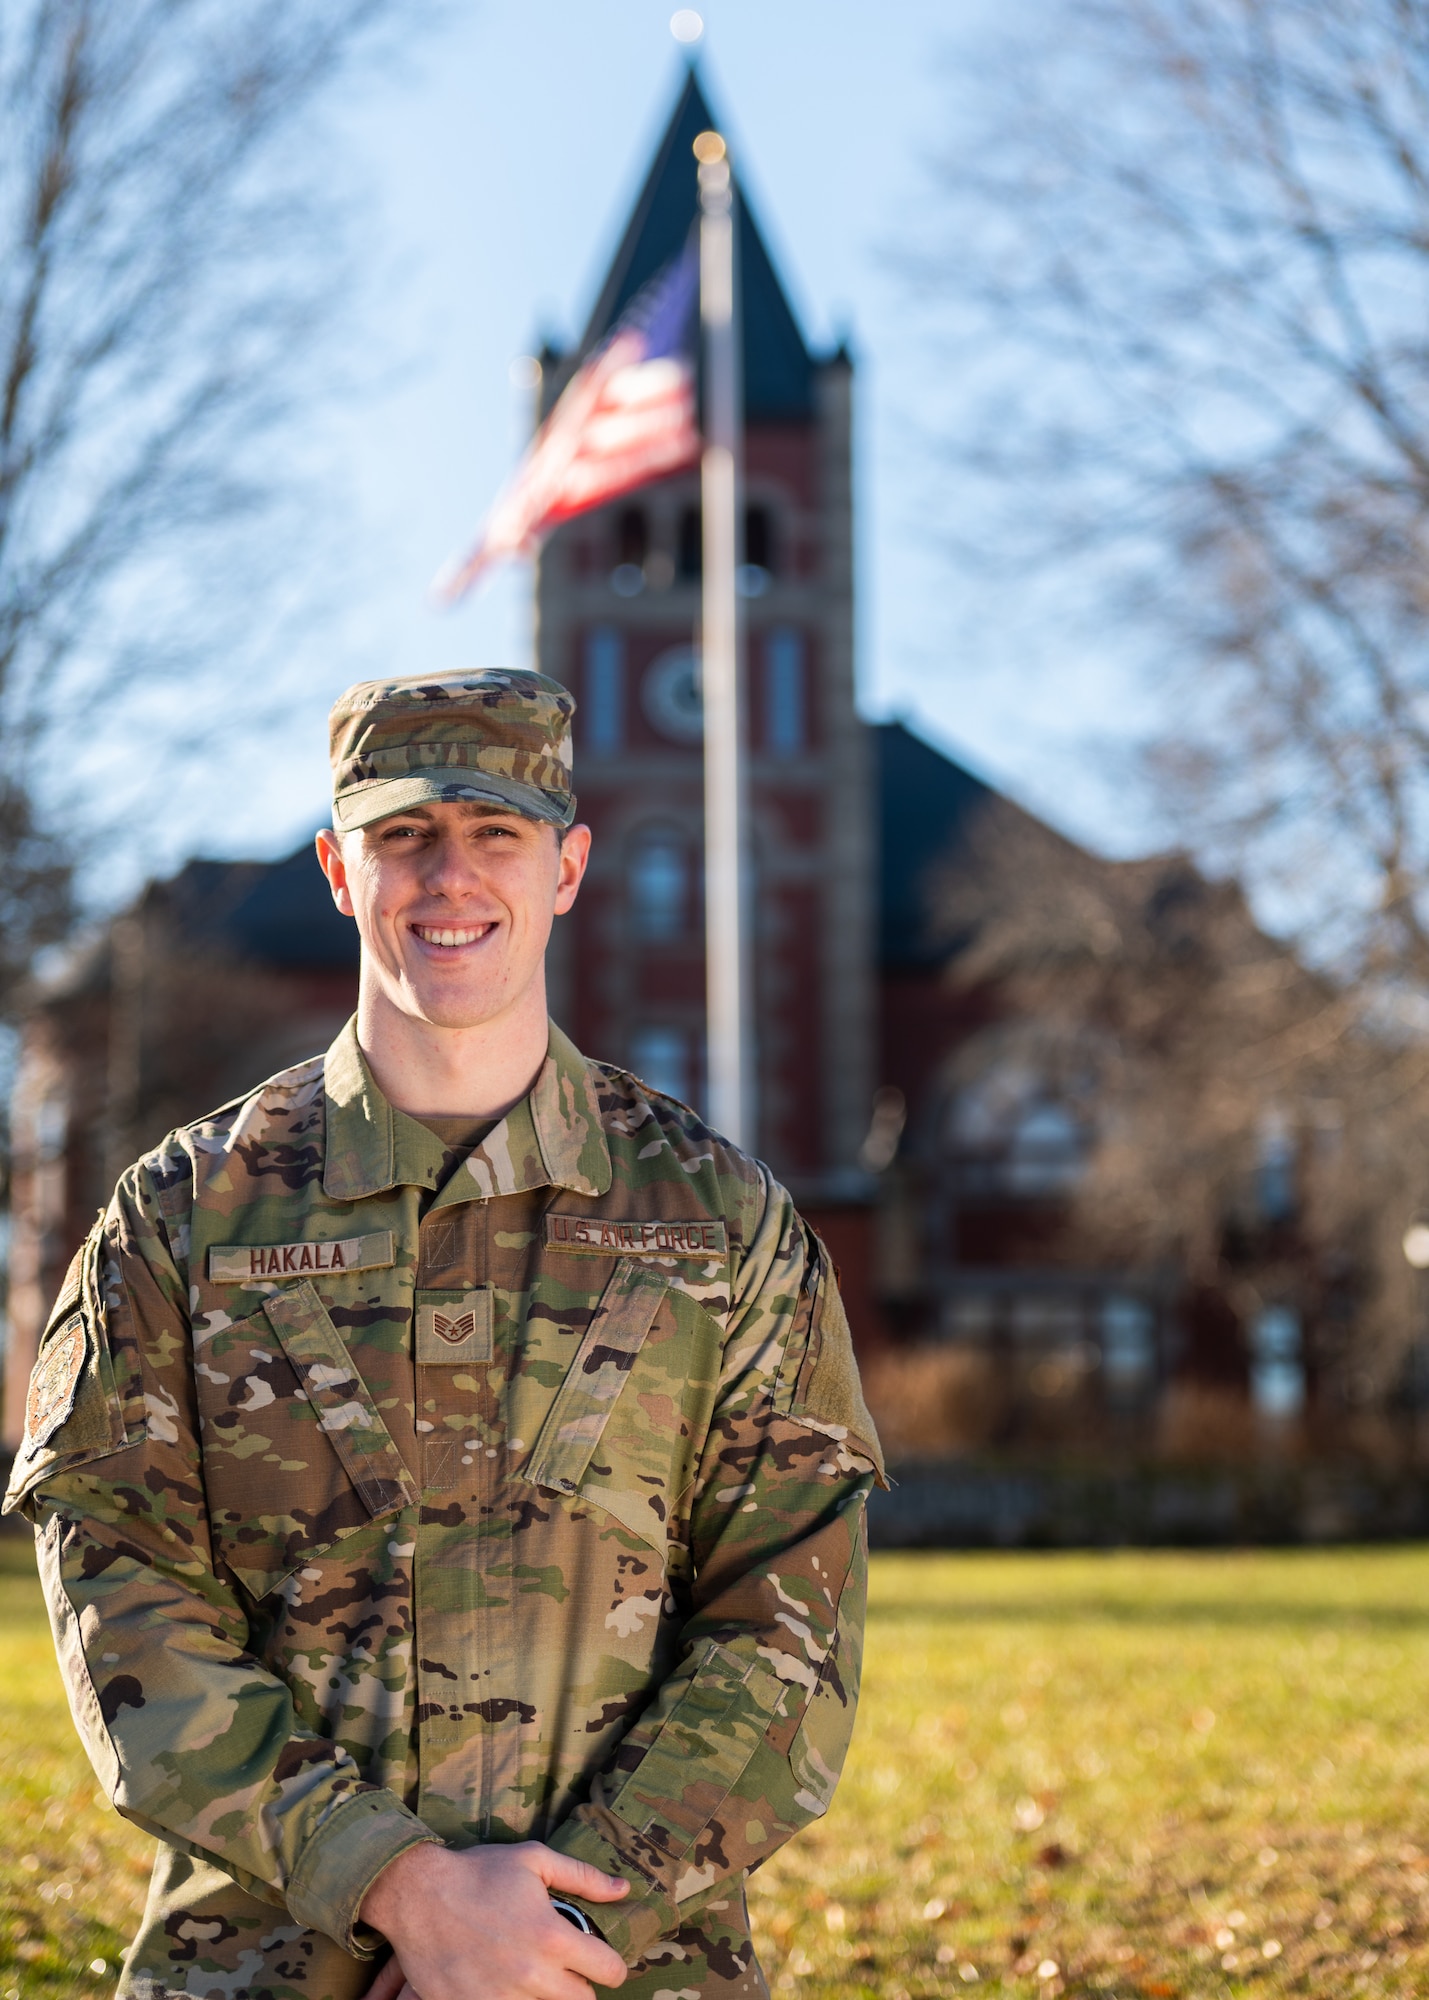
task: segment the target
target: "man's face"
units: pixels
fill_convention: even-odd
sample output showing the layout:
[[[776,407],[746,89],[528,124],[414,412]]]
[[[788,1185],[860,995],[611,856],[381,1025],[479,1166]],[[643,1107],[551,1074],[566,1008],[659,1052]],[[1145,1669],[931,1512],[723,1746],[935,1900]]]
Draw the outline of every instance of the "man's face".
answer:
[[[327,831],[318,836],[318,853],[339,908],[356,919],[363,948],[363,974],[384,1001],[408,1015],[444,1028],[466,1028],[493,1021],[522,1000],[543,975],[543,958],[554,915],[566,912],[574,902],[589,854],[590,829],[576,825],[562,839],[551,825],[473,802],[424,804],[339,836]]]

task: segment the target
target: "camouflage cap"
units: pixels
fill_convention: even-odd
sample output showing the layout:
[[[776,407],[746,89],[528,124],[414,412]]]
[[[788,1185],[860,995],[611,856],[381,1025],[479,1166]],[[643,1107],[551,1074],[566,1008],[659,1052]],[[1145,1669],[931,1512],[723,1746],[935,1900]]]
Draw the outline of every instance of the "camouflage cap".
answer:
[[[566,688],[530,670],[483,669],[461,674],[409,677],[356,684],[339,697],[330,713],[330,753],[333,775],[333,823],[342,832],[423,803],[473,800],[504,807],[562,828],[572,824],[576,803],[572,787],[571,721],[576,704]]]

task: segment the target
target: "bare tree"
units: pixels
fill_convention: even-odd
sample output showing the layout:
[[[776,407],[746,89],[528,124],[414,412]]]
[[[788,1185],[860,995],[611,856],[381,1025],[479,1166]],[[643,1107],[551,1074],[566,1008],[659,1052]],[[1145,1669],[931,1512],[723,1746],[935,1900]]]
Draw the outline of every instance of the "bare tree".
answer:
[[[978,518],[977,559],[1070,561],[1098,621],[1134,638],[1159,684],[1177,662],[1174,717],[1155,753],[1157,782],[1187,808],[1202,853],[1246,859],[1256,881],[1288,890],[1324,952],[1360,969],[1421,984],[1429,972],[1429,5],[1407,0],[1026,0],[976,71],[953,79],[948,141],[934,164],[939,196],[911,260],[915,285],[967,388],[949,435],[961,520]]]
[[[126,691],[148,703],[153,727],[193,731],[201,704],[191,682],[182,702],[154,698],[162,674],[216,650],[221,616],[254,616],[242,531],[263,522],[292,487],[292,460],[277,445],[296,398],[314,393],[318,336],[342,275],[341,199],[324,194],[309,120],[393,7],[392,0],[11,0],[0,17],[0,865],[8,946],[0,957],[0,1010],[34,947],[67,922],[68,829],[45,813],[47,798],[74,799],[77,768],[113,730]]]
[[[1086,1174],[1069,1201],[1064,1228],[1081,1256],[1134,1272],[1172,1271],[1188,1294],[1224,1299],[1246,1325],[1270,1304],[1290,1305],[1302,1321],[1327,1408],[1345,1414],[1384,1404],[1403,1384],[1410,1347],[1422,1332],[1400,1239],[1429,1196],[1429,1107],[1429,1055],[1421,1038],[1368,1011],[1359,992],[1305,966],[1287,946],[1258,929],[1236,884],[1209,881],[1183,854],[1107,863],[1009,809],[982,828],[942,889],[941,914],[956,945],[951,977],[998,994],[997,1034],[1035,1035],[1035,1062],[1085,1114],[1091,1142]],[[987,1055],[972,1043],[958,1057],[974,1078]]]

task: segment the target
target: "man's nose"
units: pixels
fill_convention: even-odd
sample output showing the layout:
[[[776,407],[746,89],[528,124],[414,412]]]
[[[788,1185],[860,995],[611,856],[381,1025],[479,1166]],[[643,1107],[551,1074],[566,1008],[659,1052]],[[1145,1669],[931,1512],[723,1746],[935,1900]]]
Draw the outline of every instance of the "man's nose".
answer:
[[[450,897],[470,889],[480,878],[478,858],[471,850],[470,842],[444,835],[429,847],[423,885],[429,892]]]

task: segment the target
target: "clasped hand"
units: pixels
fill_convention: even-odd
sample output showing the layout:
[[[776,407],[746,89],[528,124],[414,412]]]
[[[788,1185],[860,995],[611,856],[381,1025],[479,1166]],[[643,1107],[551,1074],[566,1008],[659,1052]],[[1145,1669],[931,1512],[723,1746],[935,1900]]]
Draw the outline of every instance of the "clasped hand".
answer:
[[[381,1873],[363,1901],[361,1919],[389,1939],[395,1955],[378,1974],[366,2000],[594,2000],[591,1983],[614,1988],[624,1981],[627,1969],[618,1954],[599,1938],[582,1933],[551,1907],[548,1890],[594,1902],[615,1902],[627,1893],[628,1883],[535,1842],[478,1846],[458,1852],[432,1843],[408,1849]]]

